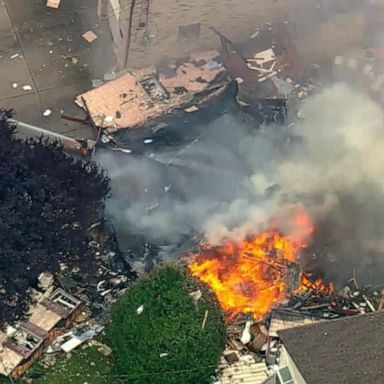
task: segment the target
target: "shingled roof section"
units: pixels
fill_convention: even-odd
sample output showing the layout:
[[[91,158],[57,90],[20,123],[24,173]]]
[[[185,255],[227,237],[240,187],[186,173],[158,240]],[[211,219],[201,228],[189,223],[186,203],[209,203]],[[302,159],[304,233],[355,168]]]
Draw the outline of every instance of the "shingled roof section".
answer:
[[[384,375],[384,366],[383,362],[384,350],[384,312],[377,312],[325,322],[279,331],[278,333],[286,349],[305,380],[307,384],[359,384],[363,383],[382,384]]]

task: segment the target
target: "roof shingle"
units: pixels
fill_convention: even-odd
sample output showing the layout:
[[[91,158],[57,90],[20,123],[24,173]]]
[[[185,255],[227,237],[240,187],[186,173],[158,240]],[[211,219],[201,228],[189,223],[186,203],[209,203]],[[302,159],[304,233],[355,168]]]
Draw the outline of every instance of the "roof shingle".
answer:
[[[286,349],[301,373],[307,384],[359,384],[363,383],[380,384],[384,383],[384,365],[383,361],[384,351],[384,312],[378,312],[325,322],[279,331],[278,333]]]

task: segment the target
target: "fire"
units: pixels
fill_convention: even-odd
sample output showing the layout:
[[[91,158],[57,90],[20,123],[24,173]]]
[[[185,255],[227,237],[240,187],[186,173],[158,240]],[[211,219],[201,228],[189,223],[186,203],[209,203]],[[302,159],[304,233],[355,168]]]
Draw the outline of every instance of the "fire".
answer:
[[[272,309],[275,305],[284,300],[292,293],[289,281],[297,270],[297,284],[292,290],[306,290],[311,289],[326,290],[327,288],[320,279],[312,280],[307,276],[300,274],[296,264],[300,251],[307,246],[308,241],[313,231],[311,219],[301,212],[295,216],[296,230],[293,235],[287,236],[282,235],[277,229],[269,229],[255,236],[251,236],[239,243],[227,240],[223,245],[212,247],[207,244],[203,244],[200,254],[196,255],[193,262],[188,265],[192,274],[210,286],[215,293],[223,309],[230,319],[241,313],[250,313],[255,318],[261,318]]]

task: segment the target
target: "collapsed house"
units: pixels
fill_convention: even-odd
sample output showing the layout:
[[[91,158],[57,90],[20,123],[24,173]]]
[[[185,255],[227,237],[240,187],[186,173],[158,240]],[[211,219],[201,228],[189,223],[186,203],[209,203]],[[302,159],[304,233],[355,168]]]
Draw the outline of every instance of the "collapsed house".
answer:
[[[172,63],[160,63],[159,65],[128,73],[97,88],[78,96],[75,101],[81,107],[87,110],[96,126],[106,129],[110,133],[123,128],[136,128],[144,125],[149,121],[182,107],[188,112],[193,112],[199,108],[194,105],[215,96],[223,92],[228,81],[225,68],[219,61],[220,52],[214,51],[193,54],[187,59]]]
[[[294,101],[289,104],[292,108],[311,94],[316,88],[312,80],[305,72],[305,66],[301,65],[292,41],[287,34],[287,30],[280,25],[273,26],[268,24],[262,28],[258,28],[256,33],[242,45],[237,46],[215,29],[214,32],[221,38],[222,48],[220,52],[215,50],[191,53],[189,57],[170,61],[163,60],[156,65],[126,73],[120,77],[110,79],[105,82],[95,82],[95,88],[76,97],[74,102],[86,111],[94,126],[101,128],[100,141],[104,144],[112,142],[120,130],[136,131],[138,127],[144,129],[150,127],[152,131],[147,134],[147,139],[163,127],[162,120],[181,111],[190,114],[196,113],[204,105],[211,100],[211,105],[225,92],[231,80],[237,83],[235,97],[239,107],[243,107],[245,113],[256,119],[257,124],[283,124],[288,114],[287,101],[289,97]]]
[[[11,326],[4,325],[4,331],[0,330],[0,375],[12,378],[17,378],[27,371],[40,358],[47,353],[68,353],[85,342],[92,343],[108,354],[112,352],[109,347],[92,339],[104,329],[104,325],[108,320],[108,314],[112,306],[125,292],[129,284],[136,276],[119,253],[113,230],[106,222],[102,225],[99,221],[91,226],[89,230],[92,237],[91,245],[95,258],[93,264],[86,264],[90,270],[96,268],[92,275],[86,275],[80,268],[61,263],[59,272],[54,274],[49,272],[41,273],[37,279],[37,284],[32,286],[26,294],[30,296],[31,304],[28,311],[25,315],[24,319]]]
[[[73,322],[80,313],[82,309],[82,302],[62,289],[58,288],[52,292],[52,288],[48,290],[37,299],[31,306],[26,320],[18,323],[13,327],[8,327],[5,332],[0,331],[0,375],[17,378],[28,369],[44,352],[55,338],[67,328],[71,326]]]

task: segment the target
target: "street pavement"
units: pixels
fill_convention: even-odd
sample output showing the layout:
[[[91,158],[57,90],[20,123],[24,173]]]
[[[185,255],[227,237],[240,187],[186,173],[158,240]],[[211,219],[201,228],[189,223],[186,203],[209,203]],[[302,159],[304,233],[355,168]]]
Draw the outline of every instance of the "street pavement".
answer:
[[[97,17],[97,0],[63,0],[58,10],[46,7],[46,0],[27,1],[23,0],[0,0],[0,108],[14,109],[17,120],[72,137],[94,139],[96,134],[93,128],[61,119],[62,112],[69,116],[85,117],[83,111],[74,104],[74,97],[92,87],[92,79],[103,79],[103,75],[113,69],[116,61],[112,39],[107,21],[99,21]],[[90,29],[99,37],[91,44],[82,38],[82,34]],[[52,110],[52,114],[47,118],[41,114],[48,108]],[[23,90],[23,86],[30,86],[32,90]]]

